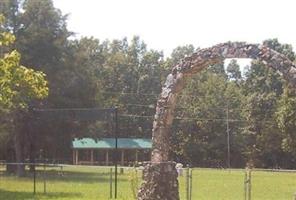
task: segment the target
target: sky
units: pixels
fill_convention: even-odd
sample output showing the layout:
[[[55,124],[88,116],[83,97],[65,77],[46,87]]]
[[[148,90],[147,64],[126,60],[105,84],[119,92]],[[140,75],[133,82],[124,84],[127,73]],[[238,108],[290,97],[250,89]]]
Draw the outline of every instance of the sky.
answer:
[[[87,36],[92,36],[101,40],[108,39],[121,39],[124,37],[131,39],[134,35],[138,35],[150,48],[163,51],[165,56],[169,56],[173,49],[181,45],[192,44],[196,47],[208,47],[220,43],[230,41],[245,41],[251,43],[261,43],[263,40],[271,38],[278,38],[281,43],[287,43],[292,45],[296,49],[296,0],[54,0],[54,5],[61,10],[63,14],[69,14],[68,23],[68,29],[77,33],[76,37]]]

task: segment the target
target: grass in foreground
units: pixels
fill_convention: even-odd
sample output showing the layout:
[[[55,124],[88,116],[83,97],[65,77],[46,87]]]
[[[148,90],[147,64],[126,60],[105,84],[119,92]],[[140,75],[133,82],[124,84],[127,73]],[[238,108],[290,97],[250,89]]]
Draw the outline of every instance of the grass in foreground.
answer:
[[[245,170],[230,170],[232,171],[224,170],[202,169],[193,170],[193,177],[192,200],[240,200],[244,200],[244,184]],[[252,200],[289,200],[293,199],[293,196],[296,191],[296,173],[276,172],[270,172],[252,171],[251,192]],[[184,180],[180,182],[181,196],[182,199],[186,199],[184,183]]]
[[[90,200],[97,199],[102,200],[109,199],[110,191],[110,169],[98,167],[80,167],[72,166],[63,168],[63,173],[57,168],[50,168],[45,172],[47,194],[43,194],[44,184],[43,179],[44,177],[42,171],[38,171],[37,176],[37,195],[32,195],[33,189],[32,173],[24,178],[19,178],[4,173],[0,174],[0,199],[11,200],[41,199],[48,200],[54,199],[69,200],[82,200],[80,199]],[[234,170],[230,171],[226,170],[206,169],[193,169],[192,196],[192,200],[235,200],[244,199],[244,170]],[[252,171],[252,200],[291,200],[296,190],[296,173],[272,172],[266,172]],[[132,187],[131,180],[135,181],[135,177],[139,177],[139,183],[141,176],[140,172],[136,176],[133,170],[125,170],[123,174],[119,174],[118,191],[118,200],[130,200],[134,199],[133,189],[136,190],[135,186]],[[180,191],[180,196],[182,200],[186,200],[185,176],[179,177]]]

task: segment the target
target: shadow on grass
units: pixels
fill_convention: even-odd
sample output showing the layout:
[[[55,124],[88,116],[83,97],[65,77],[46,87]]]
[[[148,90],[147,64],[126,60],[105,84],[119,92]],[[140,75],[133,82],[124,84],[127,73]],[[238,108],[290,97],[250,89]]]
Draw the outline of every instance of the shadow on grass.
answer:
[[[110,174],[105,172],[84,172],[64,171],[62,172],[54,170],[50,170],[43,174],[43,171],[36,171],[36,177],[37,181],[43,180],[45,175],[46,181],[76,182],[83,183],[109,183],[110,181]],[[29,181],[33,181],[33,173],[27,172],[26,176],[21,178],[17,177],[14,175],[4,174],[0,176],[2,177],[14,177],[18,179],[25,179]],[[128,180],[128,175],[125,174],[123,175],[118,174],[118,182],[127,182]],[[113,180],[114,178],[114,173],[113,175]]]
[[[80,193],[75,193],[71,192],[67,193],[63,192],[53,192],[46,194],[42,195],[38,194],[34,195],[30,192],[16,192],[8,191],[1,189],[0,190],[0,195],[1,199],[10,200],[28,200],[47,199],[53,199],[68,198],[70,199],[76,197],[74,198],[78,198],[82,197],[82,194]]]

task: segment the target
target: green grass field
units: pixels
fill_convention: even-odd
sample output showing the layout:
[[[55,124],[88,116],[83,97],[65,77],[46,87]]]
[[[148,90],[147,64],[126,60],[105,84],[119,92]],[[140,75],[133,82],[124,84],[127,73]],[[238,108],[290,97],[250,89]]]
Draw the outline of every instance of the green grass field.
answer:
[[[0,170],[0,199],[7,200],[57,199],[66,200],[76,200],[81,199],[90,200],[97,199],[102,200],[109,199],[110,189],[110,169],[97,167],[72,167],[71,166],[63,168],[63,173],[57,168],[51,168],[47,169],[45,174],[42,173],[42,167],[37,173],[37,195],[32,195],[33,183],[31,174],[24,178],[18,178],[14,176],[6,174]],[[192,200],[237,200],[244,199],[244,170],[233,170],[193,169],[192,196]],[[296,173],[280,172],[268,172],[252,171],[252,200],[291,200],[296,190]],[[140,172],[136,175],[134,170],[125,170],[123,174],[119,174],[118,191],[118,199],[123,200],[133,200],[134,196],[132,191],[136,189],[136,177],[139,177],[139,183],[141,178]],[[180,189],[180,198],[186,200],[185,177],[179,177]],[[46,187],[47,193],[43,195],[44,183],[44,175],[46,179]]]

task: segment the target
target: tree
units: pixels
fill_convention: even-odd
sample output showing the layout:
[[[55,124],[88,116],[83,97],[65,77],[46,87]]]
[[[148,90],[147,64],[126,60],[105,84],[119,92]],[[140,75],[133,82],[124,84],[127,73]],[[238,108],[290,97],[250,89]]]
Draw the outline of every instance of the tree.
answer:
[[[210,167],[222,167],[226,166],[227,154],[227,141],[226,126],[227,118],[226,113],[228,108],[229,112],[229,118],[238,120],[242,118],[240,114],[240,108],[242,94],[238,86],[234,83],[227,81],[223,75],[215,73],[211,71],[206,71],[194,77],[188,82],[186,88],[182,93],[179,102],[183,102],[181,108],[177,108],[177,117],[186,118],[183,120],[175,120],[173,130],[176,130],[172,140],[173,145],[172,150],[180,160],[196,165]],[[230,121],[231,147],[231,151],[235,155],[233,159],[233,166],[241,166],[243,161],[240,151],[241,151],[242,141],[240,135],[239,126],[234,122]]]
[[[48,82],[49,91],[48,98],[44,102],[36,101],[30,101],[30,106],[35,108],[54,107],[58,107],[58,99],[64,98],[60,95],[57,95],[61,86],[59,82],[55,78],[64,64],[68,41],[67,40],[68,36],[72,34],[67,31],[66,24],[66,16],[63,16],[59,10],[54,7],[51,0],[33,1],[35,0],[9,0],[5,1],[6,6],[7,6],[4,13],[8,19],[3,28],[8,31],[12,31],[17,37],[14,47],[19,51],[22,56],[20,60],[21,65],[31,66],[36,70],[46,73]],[[41,140],[38,143],[42,145],[46,142],[48,130],[47,126],[42,126],[38,132],[30,130],[31,128],[25,125],[28,124],[37,124],[37,126],[41,127],[31,116],[30,112],[23,113],[19,112],[19,119],[16,125],[20,131],[30,136],[21,138],[21,144],[26,151],[23,151],[23,157],[29,158],[33,162],[34,153],[37,149],[37,140],[33,140],[42,134]],[[52,127],[59,127],[57,121],[56,124],[52,124]],[[8,7],[13,5],[13,9]]]
[[[28,110],[28,106],[31,101],[35,99],[42,99],[48,96],[48,91],[47,82],[45,79],[45,74],[41,72],[35,71],[24,66],[20,65],[20,55],[15,49],[11,52],[5,54],[3,58],[0,59],[0,88],[1,92],[0,97],[0,106],[2,110],[5,109],[6,113],[12,114],[13,121],[17,123],[19,112],[25,112]],[[20,142],[23,133],[18,129],[18,125],[14,124],[14,143],[16,155],[16,162],[23,162],[22,152],[23,152],[22,146]],[[13,35],[7,32],[2,32],[0,40],[0,47],[2,48],[13,43],[15,39]],[[17,170],[17,175],[22,176],[24,172],[24,165],[18,165]],[[4,16],[0,16],[0,23],[2,24],[4,20]]]
[[[20,27],[19,12],[23,1],[21,0],[2,0],[0,5],[1,13],[5,16],[6,20],[5,21],[2,25],[4,28],[5,29],[15,35],[16,35],[17,31]]]
[[[282,135],[278,126],[277,125],[275,112],[277,109],[279,99],[283,92],[283,79],[278,73],[268,68],[262,63],[258,61],[253,61],[249,69],[245,75],[246,79],[243,84],[243,89],[245,97],[244,106],[244,116],[248,122],[244,128],[243,131],[247,144],[244,152],[249,161],[258,166],[262,167],[271,166],[276,167],[284,164],[283,160],[284,158],[281,146],[282,140]],[[277,39],[273,39],[262,42],[269,47],[285,55],[292,60],[294,59],[294,54],[290,45],[283,45],[278,42]]]
[[[190,55],[195,52],[197,49],[191,44],[183,46],[179,46],[174,49],[173,50],[171,54],[171,58],[170,58],[172,62],[174,65],[178,64],[178,62],[188,56],[192,56]]]
[[[104,93],[102,102],[105,102],[104,106],[107,107],[117,105],[120,109],[122,114],[151,116],[154,112],[153,107],[156,101],[155,97],[159,94],[161,86],[163,66],[162,68],[163,58],[162,52],[151,50],[147,50],[146,45],[137,35],[131,39],[130,43],[125,37],[123,40],[114,40],[110,42],[103,42],[106,46],[104,51],[105,59],[106,58],[101,71],[100,80],[102,84],[102,92]],[[120,117],[121,131],[123,133],[129,133],[129,137],[137,136],[146,137],[151,136],[151,119],[144,118]]]
[[[235,59],[232,59],[228,65],[227,68],[228,77],[233,80],[237,83],[241,80],[242,76],[241,74],[240,67]]]
[[[282,135],[281,145],[281,149],[285,152],[285,157],[290,159],[288,161],[292,162],[292,166],[294,166],[296,161],[296,153],[295,149],[296,145],[296,136],[295,132],[296,124],[296,114],[295,110],[296,106],[296,97],[294,91],[289,88],[286,86],[282,95],[279,101],[279,105],[277,109],[276,115],[276,119]]]
[[[1,78],[0,81],[1,90],[0,99],[0,107],[8,109],[23,109],[27,108],[29,102],[33,99],[41,99],[47,96],[48,94],[47,82],[45,80],[45,74],[26,67],[20,65],[20,54],[16,50],[12,50],[14,51],[5,54],[3,58],[1,58],[0,63],[1,64],[0,71]],[[13,35],[7,32],[2,32],[0,35],[0,46],[3,51],[3,46],[7,46],[13,43],[15,39]],[[4,20],[4,16],[0,16],[0,24],[2,24]]]
[[[213,73],[223,77],[224,79],[227,78],[227,75],[225,71],[224,62],[222,62],[211,66],[209,66],[207,70]]]

